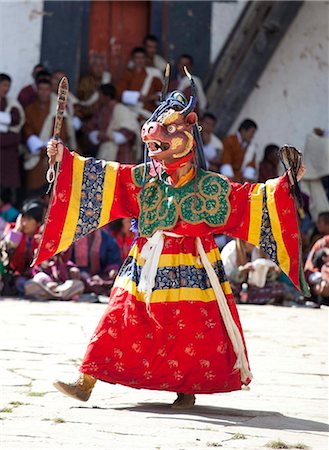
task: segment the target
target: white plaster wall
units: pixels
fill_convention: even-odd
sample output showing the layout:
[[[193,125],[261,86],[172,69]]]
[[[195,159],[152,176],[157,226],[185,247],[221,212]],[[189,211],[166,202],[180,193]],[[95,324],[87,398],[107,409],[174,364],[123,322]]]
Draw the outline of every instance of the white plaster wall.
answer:
[[[40,62],[41,38],[43,14],[43,1],[37,0],[18,0],[6,1],[0,0],[0,72],[4,72],[11,76],[12,80],[12,85],[9,96],[16,97],[21,88],[32,81],[31,73],[34,66]]]
[[[246,4],[246,0],[239,0],[235,2],[224,2],[218,1],[212,2],[211,27],[210,57],[211,63],[215,60],[223,46],[228,36],[236,22],[242,10]]]
[[[272,142],[279,144],[289,143],[302,150],[305,142],[306,134],[315,127],[328,128],[328,95],[329,21],[329,2],[307,1],[303,5],[272,57],[268,65],[244,106],[231,130],[235,131],[241,121],[245,118],[253,118],[259,126],[253,142],[257,145],[258,159],[262,158],[264,146]]]

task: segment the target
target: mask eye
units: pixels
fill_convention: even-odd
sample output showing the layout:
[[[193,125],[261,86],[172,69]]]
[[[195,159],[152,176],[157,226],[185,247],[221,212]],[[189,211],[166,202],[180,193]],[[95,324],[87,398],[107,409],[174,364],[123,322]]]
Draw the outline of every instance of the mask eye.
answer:
[[[176,126],[174,125],[170,125],[167,127],[167,131],[170,133],[174,133],[176,130]]]

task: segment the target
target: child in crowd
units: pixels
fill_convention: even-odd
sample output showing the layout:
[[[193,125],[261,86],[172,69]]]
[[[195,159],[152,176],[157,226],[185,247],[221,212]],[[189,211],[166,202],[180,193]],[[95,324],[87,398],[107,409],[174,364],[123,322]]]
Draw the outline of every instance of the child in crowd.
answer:
[[[109,226],[110,233],[115,239],[120,249],[121,259],[123,262],[127,257],[135,238],[135,234],[131,230],[131,220],[127,218],[123,219],[118,219],[110,223]]]
[[[0,242],[3,285],[2,291],[2,295],[24,295],[24,285],[32,276],[30,265],[31,265],[35,251],[38,245],[38,236],[39,230],[44,214],[44,204],[37,200],[30,200],[23,205],[21,213],[17,218],[15,223],[8,223]]]
[[[32,272],[33,278],[25,283],[24,289],[25,291],[25,297],[43,300],[71,300],[78,301],[84,290],[84,285],[82,281],[78,279],[77,275],[79,272],[71,261],[68,261],[65,254],[62,253],[38,265],[33,267]]]
[[[108,296],[122,261],[119,247],[115,239],[111,236],[109,232],[104,229],[98,229],[93,233],[86,236],[73,243],[71,247],[67,250],[67,258],[73,261],[79,270],[81,279],[84,283],[86,293]]]
[[[9,188],[5,188],[1,187],[0,192],[0,217],[6,222],[14,222],[17,218],[19,214],[19,212],[10,202],[11,195],[10,190]]]

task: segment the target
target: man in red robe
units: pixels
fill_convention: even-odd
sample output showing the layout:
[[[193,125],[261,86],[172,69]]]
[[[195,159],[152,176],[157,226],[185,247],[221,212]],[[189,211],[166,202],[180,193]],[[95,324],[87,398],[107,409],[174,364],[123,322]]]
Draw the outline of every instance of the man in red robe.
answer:
[[[73,384],[56,381],[55,387],[67,395],[83,401],[87,401],[97,379],[139,388],[173,391],[178,394],[172,408],[188,408],[194,406],[195,394],[234,391],[249,383],[252,379],[242,330],[234,300],[213,234],[224,233],[246,240],[264,249],[273,261],[281,266],[298,288],[305,288],[299,250],[298,226],[293,196],[290,192],[290,184],[293,179],[289,174],[265,184],[237,184],[218,174],[206,171],[203,164],[197,115],[193,111],[195,104],[195,90],[192,82],[192,95],[188,103],[181,93],[175,92],[162,101],[150,119],[143,126],[141,136],[147,147],[152,163],[134,166],[84,159],[71,153],[53,139],[48,146],[48,155],[62,164],[56,184],[55,201],[51,205],[36,263],[60,251],[73,241],[117,218],[138,218],[138,236],[113,286],[108,307],[95,330],[82,362],[79,379]],[[303,165],[296,174],[298,179],[304,174]]]

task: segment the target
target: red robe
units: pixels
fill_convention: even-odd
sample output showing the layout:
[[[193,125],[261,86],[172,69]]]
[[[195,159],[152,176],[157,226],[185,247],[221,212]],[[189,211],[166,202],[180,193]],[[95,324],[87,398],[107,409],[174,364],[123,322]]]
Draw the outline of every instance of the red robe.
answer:
[[[72,241],[112,220],[122,217],[138,217],[140,235],[121,269],[113,287],[108,306],[87,348],[80,370],[101,380],[133,387],[189,393],[209,393],[230,391],[240,389],[242,384],[240,371],[234,368],[237,358],[219,309],[219,303],[197,250],[196,238],[200,237],[207,258],[216,274],[233,320],[243,338],[241,326],[231,289],[225,275],[219,251],[212,235],[224,232],[265,248],[272,259],[278,263],[299,288],[300,263],[298,226],[294,205],[285,176],[267,184],[235,184],[218,174],[197,170],[197,181],[192,180],[180,188],[166,185],[147,171],[143,202],[141,202],[143,166],[130,166],[85,159],[65,151],[38,257],[37,263],[62,249]],[[158,263],[148,311],[145,294],[137,288],[145,261],[141,258],[141,250],[149,237],[157,230],[165,230],[178,234],[179,238],[165,235],[163,248]],[[250,382],[249,378],[242,380],[246,385]]]

